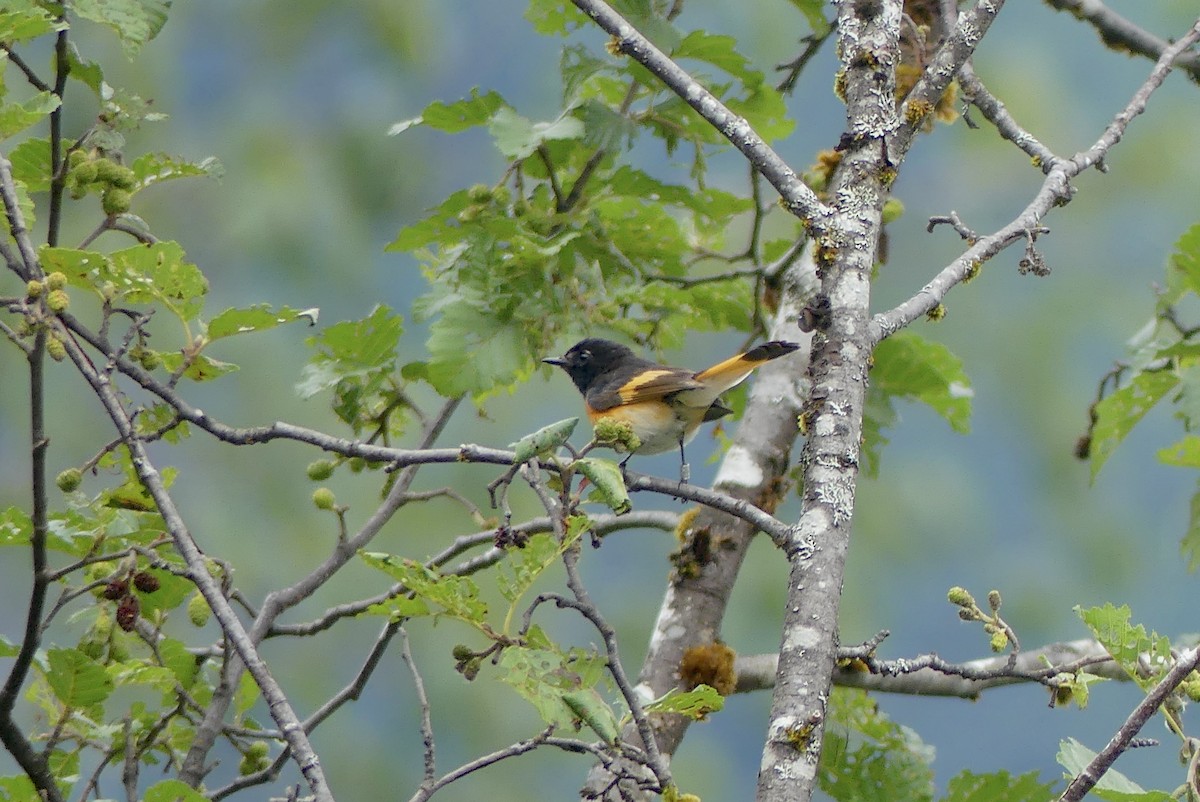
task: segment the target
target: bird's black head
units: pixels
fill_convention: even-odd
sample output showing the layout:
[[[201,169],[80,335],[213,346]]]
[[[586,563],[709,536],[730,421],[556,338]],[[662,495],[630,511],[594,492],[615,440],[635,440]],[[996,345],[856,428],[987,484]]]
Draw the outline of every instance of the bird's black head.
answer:
[[[621,344],[598,338],[588,338],[578,342],[568,350],[564,356],[542,359],[544,363],[559,366],[568,374],[580,392],[586,394],[588,389],[597,378],[611,371],[625,360],[639,361],[631,349]]]

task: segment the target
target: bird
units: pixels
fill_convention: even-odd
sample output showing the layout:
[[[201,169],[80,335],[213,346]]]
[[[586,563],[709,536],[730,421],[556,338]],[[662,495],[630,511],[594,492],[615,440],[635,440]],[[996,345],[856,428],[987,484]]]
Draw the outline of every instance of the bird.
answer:
[[[621,463],[622,473],[633,454],[656,454],[679,448],[681,463],[681,483],[688,482],[690,472],[683,448],[694,436],[702,423],[718,420],[733,411],[721,401],[720,394],[742,382],[756,367],[798,350],[798,343],[777,340],[766,342],[698,372],[657,363],[640,357],[626,345],[600,338],[585,338],[569,348],[562,357],[546,357],[541,362],[563,368],[583,397],[587,414],[594,427],[600,420],[627,422],[640,442]]]

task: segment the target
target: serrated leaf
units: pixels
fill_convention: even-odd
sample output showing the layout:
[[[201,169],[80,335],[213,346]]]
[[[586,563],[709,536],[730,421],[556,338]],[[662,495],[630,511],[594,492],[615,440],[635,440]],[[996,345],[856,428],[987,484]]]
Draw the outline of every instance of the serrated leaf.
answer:
[[[673,713],[686,716],[694,720],[703,720],[709,713],[721,711],[725,700],[718,691],[710,686],[702,684],[691,690],[673,689],[663,696],[645,705],[644,710],[648,713]]]
[[[569,440],[579,421],[578,416],[556,422],[525,436],[515,443],[509,446],[514,449],[514,464],[519,465],[557,449]]]
[[[568,729],[573,728],[578,716],[563,700],[564,693],[578,692],[588,687],[579,671],[575,660],[555,650],[529,648],[514,646],[505,649],[499,664],[498,678],[511,686],[524,698],[532,704],[546,723]]]
[[[455,299],[441,308],[441,315],[431,325],[427,345],[431,358],[427,364],[427,379],[440,394],[449,397],[470,393],[478,396],[532,374],[533,365],[529,357],[530,348],[526,338],[532,333],[505,322],[465,299]]]
[[[296,387],[301,397],[307,399],[350,378],[360,378],[379,382],[394,369],[399,340],[403,330],[403,319],[386,306],[378,304],[366,318],[358,321],[344,321],[330,326],[319,334],[308,338],[305,342],[316,352],[304,369],[304,378]]]
[[[139,157],[130,165],[139,186],[145,187],[168,180],[190,177],[202,177],[221,178],[224,173],[224,167],[218,159],[211,157],[195,162],[169,156],[162,153],[148,153]]]
[[[938,802],[1047,802],[1055,797],[1053,782],[1043,783],[1039,781],[1038,772],[1032,772],[1015,776],[1004,770],[986,774],[977,774],[966,770],[950,779],[944,796]]]
[[[108,27],[116,33],[120,40],[126,56],[133,59],[144,44],[156,36],[166,22],[170,0],[72,0],[71,9],[76,16]]]
[[[1169,802],[1172,798],[1169,794],[1147,791],[1118,771],[1109,767],[1096,783],[1093,793],[1104,799],[1115,800],[1139,800],[1139,802]],[[1056,757],[1057,762],[1066,770],[1068,779],[1073,778],[1086,769],[1097,753],[1073,738],[1068,738],[1060,742],[1060,747]],[[1121,796],[1110,796],[1108,792],[1114,792]],[[1130,798],[1123,795],[1135,795]]]
[[[536,123],[519,115],[511,107],[503,106],[495,111],[489,124],[489,130],[497,147],[504,156],[514,159],[524,159],[533,153],[540,145],[552,140],[581,138],[584,134],[584,124],[579,120],[570,116],[563,116],[554,121]]]
[[[107,670],[110,677],[117,686],[145,686],[160,692],[172,692],[175,688],[175,676],[170,669],[162,666],[152,665],[136,661],[112,663],[107,666]]]
[[[49,140],[44,138],[32,138],[19,143],[9,154],[14,179],[21,181],[30,192],[42,192],[48,190],[51,180],[51,153]]]
[[[11,44],[32,40],[49,33],[58,31],[67,27],[67,23],[56,19],[47,9],[28,3],[18,11],[8,11],[0,12],[0,42]]]
[[[595,486],[597,499],[613,510],[616,515],[628,513],[632,507],[625,484],[625,479],[619,466],[610,460],[588,457],[583,457],[572,463],[572,467],[585,476]]]
[[[209,381],[239,370],[239,365],[214,359],[204,354],[200,354],[191,358],[187,366],[182,373],[183,377],[195,382]],[[163,367],[170,373],[176,372],[184,363],[184,354],[175,352],[163,352],[161,356]]]
[[[441,612],[477,626],[483,622],[487,613],[487,605],[479,597],[479,587],[468,577],[442,575],[418,562],[383,553],[364,552],[360,555],[366,564],[384,572],[413,592],[423,601],[441,608]],[[416,614],[412,607],[405,607],[405,614]],[[370,611],[376,614],[385,613],[383,609]],[[381,607],[391,605],[390,601]]]
[[[113,691],[113,682],[101,664],[76,649],[50,649],[46,655],[48,667],[46,678],[55,695],[63,705],[70,707],[84,707],[100,703]]]
[[[302,311],[284,307],[275,311],[268,304],[260,304],[245,308],[230,308],[217,315],[208,325],[207,331],[210,341],[229,336],[267,330],[299,319],[308,322]]]
[[[930,341],[910,332],[900,332],[878,343],[874,353],[874,366],[870,372],[871,386],[893,396],[914,399],[924,402],[947,421],[955,432],[968,433],[973,391],[959,359],[942,344]]]
[[[1200,224],[1194,224],[1179,239],[1169,260],[1169,276],[1174,271],[1183,281],[1186,287],[1194,294],[1200,294]]]
[[[1142,625],[1131,625],[1131,609],[1125,605],[1118,607],[1106,602],[1105,606],[1088,608],[1076,607],[1076,612],[1092,632],[1095,638],[1141,688],[1150,689],[1173,663],[1170,640],[1153,632],[1148,633]]]
[[[184,323],[194,320],[203,307],[205,296],[208,290],[208,281],[196,265],[187,261],[184,250],[177,242],[163,241],[148,245],[139,245],[113,252],[106,257],[106,263],[111,269],[111,278],[126,300],[132,303],[162,305]]]
[[[831,694],[823,748],[818,769],[820,788],[833,799],[875,800],[880,797],[879,790],[886,787],[888,799],[923,801],[933,799],[932,748],[922,742],[915,732],[892,721],[880,711],[874,700],[864,692],[838,688]]]
[[[695,59],[715,66],[749,84],[760,84],[764,77],[762,72],[753,68],[748,59],[736,50],[737,41],[733,36],[712,34],[702,30],[696,30],[687,34],[675,49],[672,55],[676,60]]]
[[[0,139],[5,139],[38,123],[59,107],[61,100],[51,91],[43,91],[20,103],[0,103]]]
[[[87,86],[100,99],[105,88],[103,69],[98,63],[82,58],[77,49],[73,47],[68,50],[69,78],[80,82]]]
[[[164,638],[157,644],[157,651],[165,667],[169,669],[177,682],[184,688],[190,688],[199,673],[199,666],[194,655],[189,652],[186,645],[182,641],[172,638]]]
[[[33,530],[32,521],[28,514],[23,509],[12,506],[5,509],[0,516],[0,546],[24,546],[29,544],[31,535]]]
[[[417,125],[425,125],[445,132],[456,133],[477,126],[486,124],[499,109],[505,105],[504,97],[493,91],[481,96],[477,89],[472,89],[470,97],[449,104],[438,101],[428,105],[418,117],[396,123],[388,131],[388,135],[397,135]]]
[[[1120,443],[1153,406],[1177,385],[1177,377],[1173,371],[1140,372],[1130,383],[1107,396],[1095,405],[1096,423],[1093,429],[1090,456],[1092,481],[1096,477],[1106,461]]]

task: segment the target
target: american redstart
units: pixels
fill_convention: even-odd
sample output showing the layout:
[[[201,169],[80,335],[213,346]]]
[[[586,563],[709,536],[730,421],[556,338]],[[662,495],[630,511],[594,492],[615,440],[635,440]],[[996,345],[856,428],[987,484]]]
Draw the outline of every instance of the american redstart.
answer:
[[[593,425],[604,418],[628,423],[641,444],[630,454],[657,454],[679,447],[681,460],[681,481],[688,481],[688,467],[684,454],[684,445],[691,440],[702,423],[717,420],[733,412],[720,400],[720,394],[741,382],[756,368],[767,362],[797,350],[798,344],[784,341],[769,341],[699,372],[659,364],[639,357],[627,346],[599,338],[587,338],[575,344],[561,357],[545,358],[542,362],[563,368],[584,397],[587,414]]]

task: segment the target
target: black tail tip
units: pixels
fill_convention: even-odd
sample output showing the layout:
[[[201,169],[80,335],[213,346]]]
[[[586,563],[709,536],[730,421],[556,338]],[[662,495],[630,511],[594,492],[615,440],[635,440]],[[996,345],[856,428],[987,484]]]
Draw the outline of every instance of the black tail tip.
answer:
[[[781,341],[770,341],[759,345],[744,354],[743,358],[753,361],[766,361],[776,359],[799,349],[799,344],[793,342]]]

